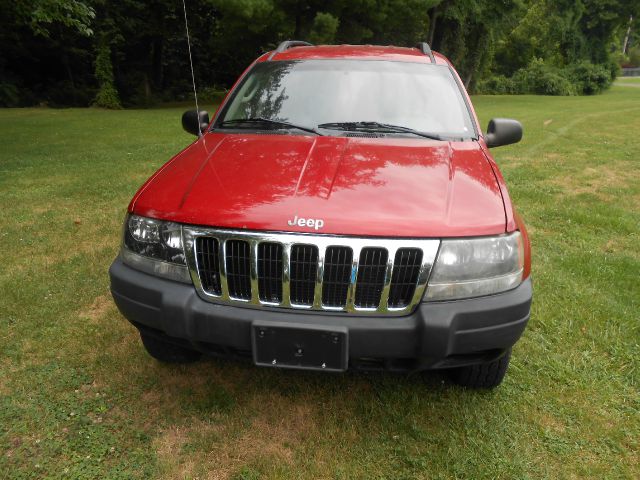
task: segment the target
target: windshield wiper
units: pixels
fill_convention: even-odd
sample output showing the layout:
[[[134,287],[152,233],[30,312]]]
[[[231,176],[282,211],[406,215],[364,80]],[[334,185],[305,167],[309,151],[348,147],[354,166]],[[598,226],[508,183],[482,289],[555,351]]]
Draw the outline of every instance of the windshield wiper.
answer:
[[[414,135],[436,140],[443,140],[443,137],[437,134],[418,131],[407,127],[377,122],[365,121],[360,121],[358,122],[341,122],[325,123],[318,125],[318,128],[352,131],[366,131],[381,132],[404,133],[412,134]]]
[[[261,117],[250,117],[252,118],[236,119],[228,120],[221,122],[220,127],[247,124],[265,124],[297,129],[318,135],[319,136],[323,135],[313,128],[298,125],[283,121]]]

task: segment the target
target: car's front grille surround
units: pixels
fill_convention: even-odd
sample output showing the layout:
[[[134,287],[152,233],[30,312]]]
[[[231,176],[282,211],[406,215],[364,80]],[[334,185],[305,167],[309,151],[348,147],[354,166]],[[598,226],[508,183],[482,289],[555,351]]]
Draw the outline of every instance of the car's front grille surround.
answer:
[[[216,229],[212,228],[183,226],[183,237],[190,273],[198,294],[209,302],[262,308],[284,308],[325,312],[343,312],[366,315],[401,315],[411,313],[422,298],[440,243],[437,239],[376,238]]]

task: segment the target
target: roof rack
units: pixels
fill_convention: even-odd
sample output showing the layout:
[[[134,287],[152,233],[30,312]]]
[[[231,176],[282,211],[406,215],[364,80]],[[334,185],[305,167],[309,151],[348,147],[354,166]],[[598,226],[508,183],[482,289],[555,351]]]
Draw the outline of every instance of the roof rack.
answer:
[[[435,58],[431,49],[428,43],[424,42],[421,42],[416,45],[417,49],[421,51],[424,55],[428,55],[430,58],[431,62],[435,64],[436,62]]]
[[[313,46],[313,44],[304,41],[294,40],[285,40],[279,44],[277,48],[272,52],[268,59],[271,60],[276,54],[281,53],[289,49],[294,47],[305,46]]]

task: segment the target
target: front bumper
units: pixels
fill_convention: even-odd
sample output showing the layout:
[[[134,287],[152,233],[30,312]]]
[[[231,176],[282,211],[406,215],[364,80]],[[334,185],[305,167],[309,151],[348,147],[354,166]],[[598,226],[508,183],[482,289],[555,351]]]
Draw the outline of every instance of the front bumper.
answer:
[[[192,285],[179,283],[143,273],[124,264],[118,256],[110,268],[111,292],[120,312],[138,329],[208,353],[251,358],[251,329],[253,321],[286,323],[295,326],[319,325],[347,329],[349,341],[349,366],[355,368],[401,370],[417,370],[454,367],[489,361],[499,357],[519,339],[529,319],[532,294],[531,280],[527,279],[517,288],[508,292],[486,297],[445,302],[422,303],[412,314],[402,317],[370,317],[305,312],[281,309],[253,309],[209,303],[200,298]]]

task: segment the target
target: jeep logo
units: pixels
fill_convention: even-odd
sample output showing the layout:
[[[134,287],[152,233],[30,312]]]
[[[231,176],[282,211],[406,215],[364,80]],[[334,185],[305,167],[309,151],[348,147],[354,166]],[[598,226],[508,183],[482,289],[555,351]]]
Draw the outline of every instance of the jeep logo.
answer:
[[[300,218],[296,215],[293,220],[288,220],[288,225],[291,226],[309,227],[317,230],[321,229],[324,225],[324,220],[320,219],[316,219],[308,218],[310,219]]]

